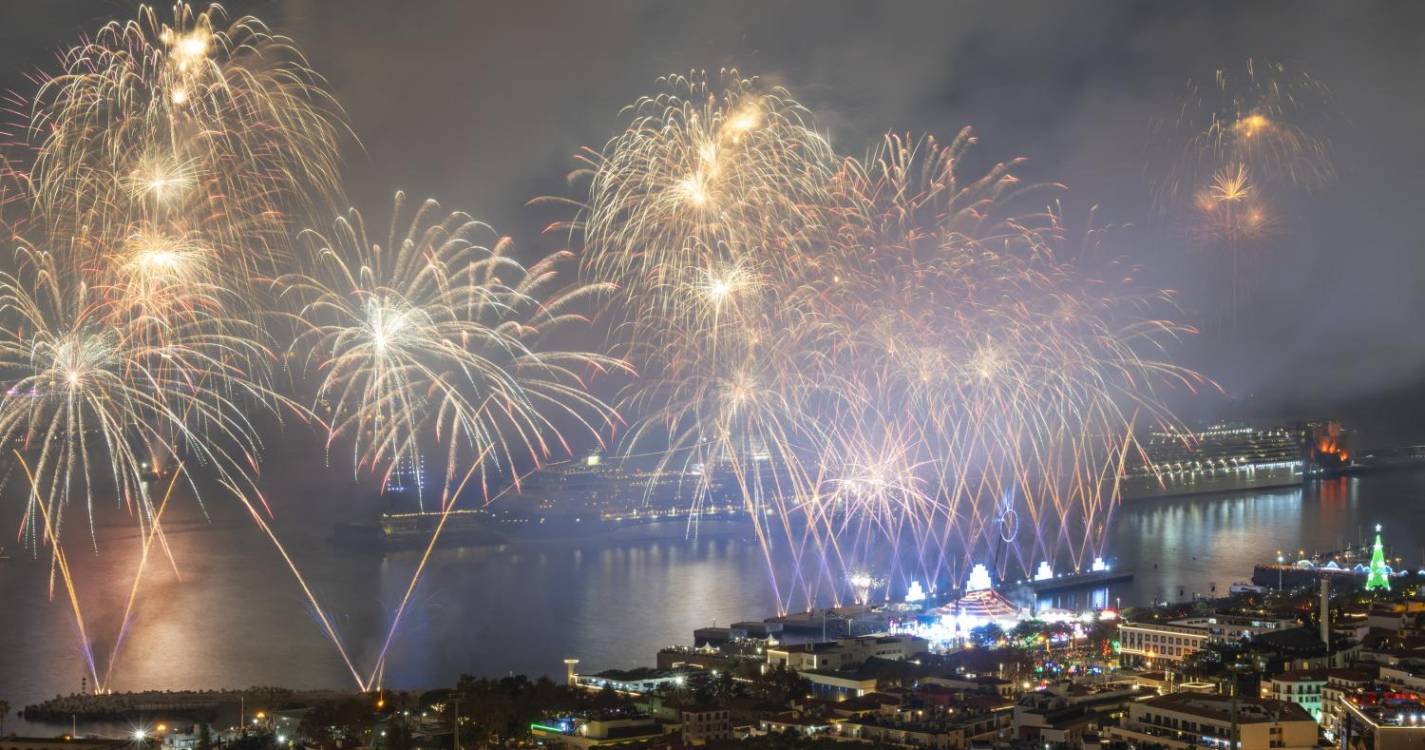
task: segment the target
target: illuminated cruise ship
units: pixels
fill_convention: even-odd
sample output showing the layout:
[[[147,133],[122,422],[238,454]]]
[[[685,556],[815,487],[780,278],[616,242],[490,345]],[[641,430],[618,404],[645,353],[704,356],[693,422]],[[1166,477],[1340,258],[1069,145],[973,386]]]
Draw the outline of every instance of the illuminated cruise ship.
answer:
[[[439,526],[444,541],[454,544],[496,544],[523,539],[576,538],[617,533],[624,535],[665,535],[673,533],[704,533],[704,524],[746,520],[742,502],[725,494],[717,477],[704,477],[702,466],[668,468],[609,460],[597,455],[545,467],[529,476],[485,508],[476,501],[448,513],[442,526],[442,513],[432,509],[383,513],[372,537],[364,537],[389,548],[424,544]],[[420,482],[411,480],[422,471],[395,471],[387,487],[388,494],[411,494]],[[347,528],[345,534],[361,534],[360,529]]]
[[[550,513],[585,512],[621,512],[640,507],[647,509],[686,506],[694,500],[705,483],[705,499],[720,496],[720,485],[712,476],[704,476],[704,468],[700,463],[685,467],[680,464],[661,468],[657,463],[607,459],[597,453],[579,460],[552,464],[522,479],[517,490],[499,502],[536,511]]]
[[[1307,478],[1342,467],[1348,459],[1343,432],[1337,422],[1317,422],[1270,426],[1222,422],[1198,431],[1169,432],[1157,431],[1140,440],[1144,455],[1132,455],[1120,483],[1121,496],[1126,500],[1297,486]]]

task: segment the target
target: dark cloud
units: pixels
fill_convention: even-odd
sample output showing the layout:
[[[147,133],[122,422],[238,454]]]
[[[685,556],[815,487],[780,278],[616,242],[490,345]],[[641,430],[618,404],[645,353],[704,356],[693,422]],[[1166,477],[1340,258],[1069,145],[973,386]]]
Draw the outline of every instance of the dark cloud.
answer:
[[[1259,259],[1235,346],[1223,330],[1211,328],[1186,350],[1191,361],[1261,408],[1299,412],[1358,409],[1376,393],[1414,394],[1425,377],[1425,301],[1419,219],[1425,212],[1425,144],[1417,133],[1425,113],[1425,5],[1415,3],[905,2],[408,2],[266,2],[229,4],[234,13],[255,13],[296,39],[345,105],[365,150],[349,158],[352,200],[380,212],[398,187],[480,215],[530,248],[549,249],[557,240],[537,236],[549,212],[524,205],[531,196],[568,192],[562,180],[576,148],[601,144],[618,126],[618,108],[651,89],[660,74],[733,66],[785,85],[814,111],[840,151],[861,154],[886,130],[951,136],[965,124],[977,129],[985,162],[1026,154],[1029,179],[1066,182],[1070,214],[1100,203],[1104,222],[1134,224],[1113,247],[1145,265],[1145,279],[1181,290],[1189,312],[1210,319],[1226,300],[1213,268],[1221,259],[1194,249],[1148,204],[1145,145],[1150,121],[1170,117],[1187,80],[1253,58],[1285,61],[1330,86],[1341,113],[1331,134],[1340,180],[1320,193],[1282,197],[1284,232]],[[0,61],[8,87],[24,88],[16,72],[50,63],[50,51],[108,16],[129,15],[122,3],[13,4],[0,11]],[[1392,426],[1407,431],[1419,420],[1396,412]]]

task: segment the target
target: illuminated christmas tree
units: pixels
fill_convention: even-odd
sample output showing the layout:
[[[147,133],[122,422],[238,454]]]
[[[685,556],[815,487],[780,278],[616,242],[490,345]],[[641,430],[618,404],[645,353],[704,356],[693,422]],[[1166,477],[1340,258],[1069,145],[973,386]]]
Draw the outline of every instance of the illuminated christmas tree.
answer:
[[[1381,526],[1377,524],[1372,556],[1369,568],[1369,572],[1365,587],[1368,592],[1379,589],[1389,591],[1390,587],[1387,568],[1384,557],[1382,540],[1380,534]]]

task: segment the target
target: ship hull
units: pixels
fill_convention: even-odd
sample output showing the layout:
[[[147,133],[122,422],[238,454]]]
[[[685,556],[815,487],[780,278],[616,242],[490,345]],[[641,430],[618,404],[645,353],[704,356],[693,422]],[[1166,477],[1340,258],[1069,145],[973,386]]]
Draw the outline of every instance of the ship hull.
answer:
[[[473,547],[531,543],[624,543],[738,536],[752,533],[751,521],[745,517],[702,518],[691,525],[686,518],[639,521],[626,519],[618,520],[563,517],[525,517],[503,518],[486,515],[471,517],[453,517],[441,526],[438,513],[404,514],[397,524],[384,517],[381,524],[348,524],[338,528],[333,540],[344,545],[386,551],[426,548],[439,526],[440,534],[437,547]]]
[[[1304,484],[1304,478],[1299,469],[1268,469],[1256,470],[1244,469],[1222,474],[1195,474],[1184,477],[1163,476],[1160,481],[1154,478],[1142,478],[1121,483],[1120,492],[1123,501],[1130,501],[1231,493],[1299,487]]]

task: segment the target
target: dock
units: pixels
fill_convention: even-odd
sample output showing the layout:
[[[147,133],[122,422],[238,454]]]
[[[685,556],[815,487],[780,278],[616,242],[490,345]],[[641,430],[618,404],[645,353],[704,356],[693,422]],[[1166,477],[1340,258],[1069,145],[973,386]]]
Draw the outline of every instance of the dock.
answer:
[[[1027,581],[1021,585],[1038,594],[1048,594],[1131,581],[1134,573],[1130,570],[1102,570],[1071,574],[1036,580]]]

